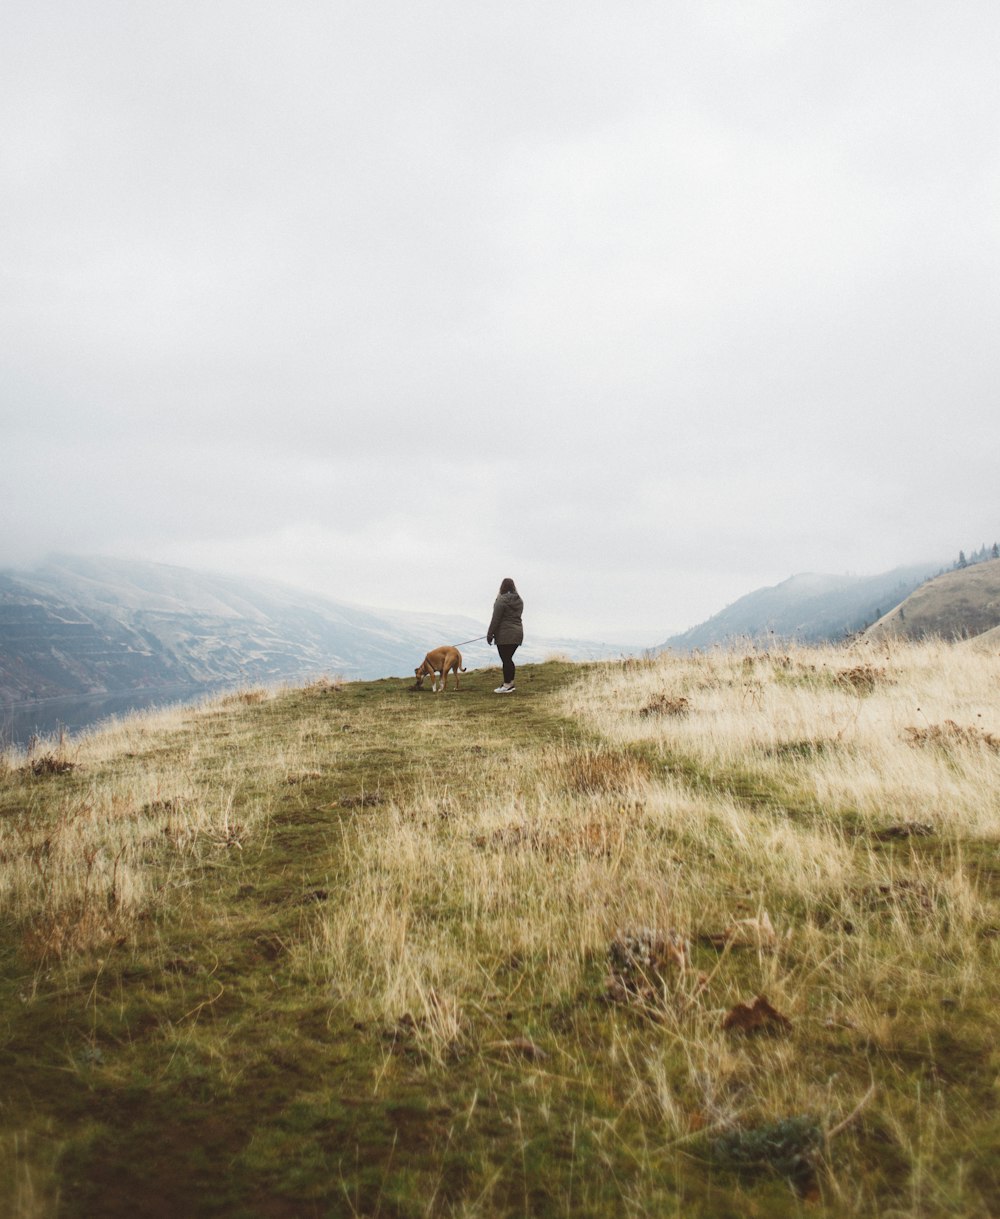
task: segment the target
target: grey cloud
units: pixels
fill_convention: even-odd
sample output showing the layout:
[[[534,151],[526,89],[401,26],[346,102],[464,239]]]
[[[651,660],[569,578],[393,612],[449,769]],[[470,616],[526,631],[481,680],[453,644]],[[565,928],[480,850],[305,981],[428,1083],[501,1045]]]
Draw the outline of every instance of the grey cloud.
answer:
[[[478,604],[466,587],[512,566],[543,591],[554,632],[584,604],[605,635],[624,614],[657,638],[757,585],[804,567],[871,569],[993,539],[999,308],[996,203],[1000,174],[1000,18],[994,5],[731,4],[517,3],[488,11],[462,4],[73,4],[57,0],[11,13],[0,66],[0,188],[3,200],[0,403],[7,466],[0,503],[9,530],[0,559],[58,545],[161,555],[174,561],[274,567],[314,584],[323,568],[339,596],[434,608]],[[442,573],[420,556],[446,535],[465,557],[465,572]]]

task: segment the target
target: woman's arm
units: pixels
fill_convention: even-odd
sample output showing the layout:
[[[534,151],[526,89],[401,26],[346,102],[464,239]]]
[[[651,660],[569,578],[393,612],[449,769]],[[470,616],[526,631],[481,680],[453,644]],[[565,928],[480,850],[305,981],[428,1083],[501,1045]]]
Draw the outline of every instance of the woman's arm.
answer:
[[[494,605],[492,617],[487,632],[486,638],[489,645],[492,645],[497,631],[503,618],[506,606],[500,598],[497,598]]]

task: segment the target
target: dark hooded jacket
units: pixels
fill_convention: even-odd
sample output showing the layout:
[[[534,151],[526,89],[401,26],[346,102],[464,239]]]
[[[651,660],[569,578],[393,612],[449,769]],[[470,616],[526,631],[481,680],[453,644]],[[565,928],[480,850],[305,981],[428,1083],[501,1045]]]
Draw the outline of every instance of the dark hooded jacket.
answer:
[[[524,635],[522,622],[523,600],[517,592],[508,592],[499,595],[496,599],[490,624],[487,633],[487,640],[506,645],[521,645]]]

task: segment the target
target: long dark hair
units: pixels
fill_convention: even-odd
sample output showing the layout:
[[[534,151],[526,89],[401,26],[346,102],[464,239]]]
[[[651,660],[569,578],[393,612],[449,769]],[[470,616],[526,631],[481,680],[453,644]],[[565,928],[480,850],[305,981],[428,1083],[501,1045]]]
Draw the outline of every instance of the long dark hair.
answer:
[[[517,593],[516,586],[513,579],[509,578],[504,578],[500,585],[499,593],[502,594],[510,592]]]

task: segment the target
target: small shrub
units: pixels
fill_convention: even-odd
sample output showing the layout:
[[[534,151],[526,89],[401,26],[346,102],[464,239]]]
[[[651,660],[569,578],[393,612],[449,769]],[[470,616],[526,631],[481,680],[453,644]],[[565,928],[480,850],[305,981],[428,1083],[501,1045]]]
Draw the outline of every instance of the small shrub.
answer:
[[[718,1136],[712,1143],[713,1158],[721,1165],[751,1178],[770,1173],[784,1178],[801,1194],[812,1193],[816,1184],[816,1166],[823,1144],[823,1133],[819,1122],[811,1116],[793,1116],[752,1127],[737,1127]]]
[[[66,774],[75,769],[75,764],[61,757],[49,753],[36,758],[27,763],[22,769],[22,773],[40,776],[55,774]]]
[[[663,716],[683,717],[690,713],[690,701],[685,696],[676,696],[672,697],[662,693],[641,709],[638,713],[640,717]]]
[[[834,680],[837,685],[862,695],[871,694],[879,684],[887,682],[886,668],[877,668],[869,664],[863,664],[848,669],[840,670],[835,676]]]
[[[975,726],[962,727],[952,720],[948,719],[941,724],[924,727],[908,726],[905,731],[909,744],[916,746],[928,746],[944,748],[955,746],[985,747],[994,751],[1000,751],[1000,738]]]
[[[619,932],[608,948],[609,972],[606,985],[606,996],[609,1001],[625,1005],[653,1006],[661,1000],[665,988],[675,989],[688,970],[689,962],[689,944],[676,930],[670,929],[665,935],[646,927],[628,932]]]

